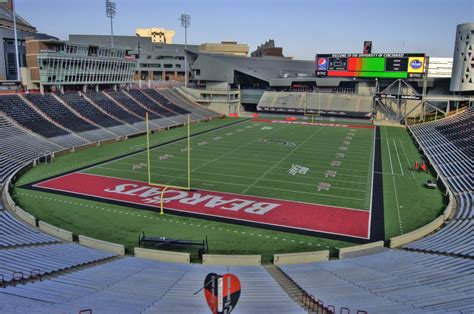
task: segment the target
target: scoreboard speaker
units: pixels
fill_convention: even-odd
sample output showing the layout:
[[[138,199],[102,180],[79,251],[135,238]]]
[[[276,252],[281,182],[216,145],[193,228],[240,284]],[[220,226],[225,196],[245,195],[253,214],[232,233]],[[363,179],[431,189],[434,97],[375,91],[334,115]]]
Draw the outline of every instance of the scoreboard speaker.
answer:
[[[363,52],[365,54],[371,54],[372,52],[372,41],[364,41]]]

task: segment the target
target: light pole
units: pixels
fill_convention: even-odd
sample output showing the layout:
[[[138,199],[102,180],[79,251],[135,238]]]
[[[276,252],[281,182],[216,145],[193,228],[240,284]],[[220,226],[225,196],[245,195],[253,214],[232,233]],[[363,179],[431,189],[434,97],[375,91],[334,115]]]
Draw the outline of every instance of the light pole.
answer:
[[[18,45],[17,32],[16,21],[16,17],[14,0],[12,0],[12,7],[13,19],[14,35],[15,55],[16,62],[17,80],[20,81],[21,79],[19,56]]]
[[[190,26],[191,22],[191,16],[186,14],[181,14],[181,16],[179,20],[181,21],[181,26],[184,27],[185,31],[185,50],[184,54],[185,68],[185,87],[189,86],[188,85],[188,65],[186,52],[187,46],[187,30]]]
[[[141,88],[141,81],[142,75],[140,67],[140,50],[141,52],[140,44],[141,36],[137,33],[136,32],[137,40],[137,51],[138,69],[137,68],[139,83],[139,88]]]
[[[116,13],[116,3],[111,1],[112,0],[106,0],[106,17],[110,18],[111,34],[111,47],[114,47],[113,36],[113,18],[115,17]]]

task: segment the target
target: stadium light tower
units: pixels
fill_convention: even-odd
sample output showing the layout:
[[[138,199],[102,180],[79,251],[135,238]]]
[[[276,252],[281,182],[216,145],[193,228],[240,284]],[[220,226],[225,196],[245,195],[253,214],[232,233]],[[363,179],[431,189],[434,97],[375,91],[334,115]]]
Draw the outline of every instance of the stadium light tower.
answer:
[[[187,30],[190,26],[191,22],[191,16],[186,14],[181,14],[181,16],[179,20],[181,21],[181,26],[184,27],[185,31],[185,51],[187,48]],[[185,53],[185,87],[189,86],[188,85],[188,65],[186,51]]]
[[[114,47],[113,36],[113,18],[115,17],[116,13],[116,3],[110,0],[106,0],[106,17],[110,18],[111,32],[111,47]]]
[[[14,31],[14,37],[15,53],[15,57],[17,76],[17,80],[19,81],[21,80],[20,65],[19,57],[18,44],[17,31],[16,20],[16,16],[14,0],[12,0],[11,4],[12,6],[13,21]],[[7,2],[5,1],[0,1],[3,2]]]

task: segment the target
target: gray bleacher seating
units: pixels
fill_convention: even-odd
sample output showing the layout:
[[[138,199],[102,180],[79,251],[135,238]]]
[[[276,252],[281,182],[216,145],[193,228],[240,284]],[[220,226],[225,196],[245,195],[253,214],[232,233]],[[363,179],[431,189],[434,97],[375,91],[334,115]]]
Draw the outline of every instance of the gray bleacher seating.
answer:
[[[115,134],[123,136],[132,134],[138,132],[139,130],[124,122],[120,121],[101,110],[88,100],[79,93],[75,92],[76,93],[68,93],[61,95],[57,95],[61,98],[71,107],[85,117],[90,120],[106,129]]]
[[[279,267],[306,291],[324,302],[325,306],[330,305],[335,306],[337,313],[344,307],[348,308],[352,312],[359,310],[367,311],[371,313],[399,313],[424,312],[431,313],[437,311],[470,312],[474,311],[474,272],[474,260],[399,250],[389,250],[381,253],[366,256],[333,261],[296,265],[285,265]]]
[[[372,105],[373,97],[370,95],[346,94],[299,92],[265,91],[258,103],[257,108],[259,111],[282,112],[294,112],[303,113],[309,110],[320,110],[330,115],[336,115],[362,117],[366,117],[372,110]]]
[[[474,257],[474,237],[473,226],[474,209],[473,205],[474,189],[473,167],[474,135],[474,108],[471,107],[463,112],[441,120],[411,126],[410,130],[431,164],[438,170],[440,176],[445,179],[458,203],[454,218],[442,229],[433,235],[403,246],[407,249],[429,252],[450,254],[455,256]]]
[[[22,128],[6,117],[0,114],[0,182],[2,182],[13,172],[19,167],[25,163],[37,158],[58,150],[63,149],[63,147],[53,143],[44,138],[34,134]]]
[[[18,220],[14,217],[8,212],[0,210],[0,248],[6,248],[25,245],[40,244],[51,243],[58,242],[58,239],[43,233],[26,225]]]
[[[172,89],[149,89],[143,91],[163,106],[168,108],[173,111],[183,114],[190,114],[192,119],[200,119],[212,116],[216,115],[215,114],[197,105],[191,105],[191,101],[185,97],[180,95],[179,92]]]
[[[20,125],[29,130],[42,136],[47,138],[51,141],[65,147],[71,147],[88,143],[88,141],[73,134],[69,131],[54,124],[32,108],[18,95],[2,95],[0,98],[0,111],[6,114]]]
[[[170,110],[159,104],[151,98],[146,96],[141,90],[137,89],[130,89],[127,93],[141,105],[150,113],[151,112],[155,113],[161,118],[158,120],[156,120],[156,125],[157,124],[161,127],[166,127],[184,123],[186,121],[186,117],[179,114]]]
[[[130,111],[120,106],[108,97],[102,92],[87,92],[85,96],[91,100],[99,107],[105,111],[111,116],[125,122],[142,131],[146,130],[146,126],[143,118]]]
[[[39,109],[51,118],[69,130],[73,131],[79,136],[93,142],[109,139],[115,137],[115,134],[107,131],[91,123],[73,112],[51,94],[25,94],[25,97]]]
[[[53,244],[38,246],[21,247],[17,248],[5,249],[0,250],[0,272],[6,281],[12,281],[15,272],[21,272],[26,280],[31,275],[31,271],[38,270],[40,275],[50,274],[54,272],[65,270],[70,268],[95,262],[105,259],[113,257],[115,254],[88,248],[72,243],[63,244]]]
[[[8,312],[21,311],[59,313],[72,313],[89,308],[94,312],[121,313],[209,313],[209,309],[205,300],[203,291],[195,295],[193,294],[203,286],[205,277],[209,272],[226,273],[228,268],[197,265],[167,263],[133,258],[124,258],[90,268],[58,276],[49,280],[21,286],[0,289],[0,309]],[[263,267],[230,267],[229,271],[240,278],[242,290],[239,301],[233,313],[303,313],[302,309],[288,297]],[[7,295],[12,297],[9,302],[2,302]]]
[[[56,95],[62,100],[60,101],[52,94],[0,95],[0,184],[13,172],[25,163],[54,152],[89,143],[114,138],[118,136],[127,136],[143,132],[147,129],[143,118],[147,110],[150,114],[150,129],[169,127],[187,122],[186,115],[189,111],[171,103],[167,106],[163,106],[147,93],[141,90],[129,90],[134,100],[123,91],[106,93],[102,92],[88,92],[82,96],[78,93],[69,93],[62,95]],[[203,109],[189,104],[181,104],[190,110],[202,113]],[[193,119],[202,119],[203,115],[193,113]],[[153,90],[146,90],[151,94],[161,95]],[[207,116],[218,115],[209,111]],[[113,97],[115,101],[107,96]]]

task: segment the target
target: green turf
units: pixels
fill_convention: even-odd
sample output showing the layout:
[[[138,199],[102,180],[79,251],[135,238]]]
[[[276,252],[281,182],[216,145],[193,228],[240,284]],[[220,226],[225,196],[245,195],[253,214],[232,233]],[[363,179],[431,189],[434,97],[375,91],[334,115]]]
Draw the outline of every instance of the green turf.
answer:
[[[192,187],[197,188],[364,209],[369,210],[374,131],[370,129],[355,129],[348,152],[339,150],[351,129],[321,126],[294,126],[246,121],[241,123],[193,137],[192,164]],[[161,216],[153,212],[35,191],[15,188],[14,199],[25,209],[40,219],[74,232],[109,241],[125,244],[129,249],[136,245],[139,234],[143,231],[151,235],[201,240],[208,235],[211,253],[218,254],[262,254],[263,262],[269,262],[273,253],[279,253],[328,249],[334,254],[337,247],[348,246],[352,243],[236,225],[170,215]],[[428,190],[422,187],[422,182],[429,176],[417,173],[414,180],[408,169],[405,153],[410,161],[419,156],[405,130],[398,128],[382,128],[383,171],[391,175],[383,175],[386,238],[400,233],[394,185],[399,203],[403,231],[407,232],[432,220],[442,208],[443,197],[439,191]],[[93,148],[56,158],[53,163],[32,168],[18,180],[16,186],[31,182],[140,150],[145,147],[145,136]],[[186,142],[182,141],[153,149],[153,182],[179,184],[185,182],[186,153],[181,151]],[[84,170],[86,172],[146,181],[146,169],[132,169],[134,165],[146,162],[145,153],[139,153],[125,158]],[[184,137],[186,128],[177,128],[151,135],[151,146]],[[218,119],[213,121],[192,125],[193,134],[239,121],[238,119]],[[293,175],[287,173],[293,164],[309,167],[307,175]],[[332,167],[328,164],[336,158],[338,152],[345,152],[341,167]],[[330,190],[317,192],[315,186],[320,182],[331,183]],[[337,170],[336,178],[325,178],[325,170]],[[393,176],[386,142],[389,142],[393,171]],[[160,161],[159,156],[166,154],[174,156]],[[295,146],[283,145],[277,141],[293,142]],[[398,155],[392,143],[394,138],[398,151]],[[262,130],[264,126],[272,129]]]
[[[371,190],[373,145],[374,133],[372,129],[357,129],[315,126],[288,125],[249,121],[193,137],[191,147],[191,186],[196,189],[203,189],[240,194],[267,197],[369,210]],[[187,186],[187,162],[186,139],[151,150],[151,166],[152,182],[157,184]],[[138,154],[97,166],[84,172],[147,182],[147,158],[146,151]],[[309,168],[309,173],[292,175],[288,173],[293,164]],[[332,184],[329,190],[317,191],[316,186],[321,182]],[[324,173],[329,170],[337,171],[336,178],[326,178]],[[347,136],[352,133],[350,145],[342,144]],[[342,162],[338,168],[330,165],[333,160]],[[345,158],[339,158],[335,155],[341,152],[345,153]],[[348,146],[348,151],[341,151],[340,146]],[[161,161],[160,156],[173,156]],[[140,169],[133,168],[141,165]]]
[[[73,232],[77,235],[85,235],[111,242],[124,244],[129,252],[137,245],[139,235],[144,232],[148,235],[157,235],[166,237],[201,241],[207,236],[209,243],[210,254],[261,254],[263,263],[271,263],[273,253],[329,250],[333,256],[339,248],[352,245],[346,242],[282,232],[203,220],[171,215],[160,215],[156,212],[148,211],[127,207],[41,192],[31,191],[23,189],[15,189],[14,198],[17,203],[39,219]],[[197,249],[189,249],[195,261],[197,256]]]
[[[405,129],[397,127],[381,127],[381,146],[383,159],[382,161],[383,173],[385,235],[385,239],[409,232],[420,227],[433,220],[442,213],[447,204],[443,193],[438,189],[431,190],[424,187],[424,183],[428,180],[433,178],[432,173],[419,173],[413,170],[414,164],[417,159],[421,163],[421,157],[415,145]]]

